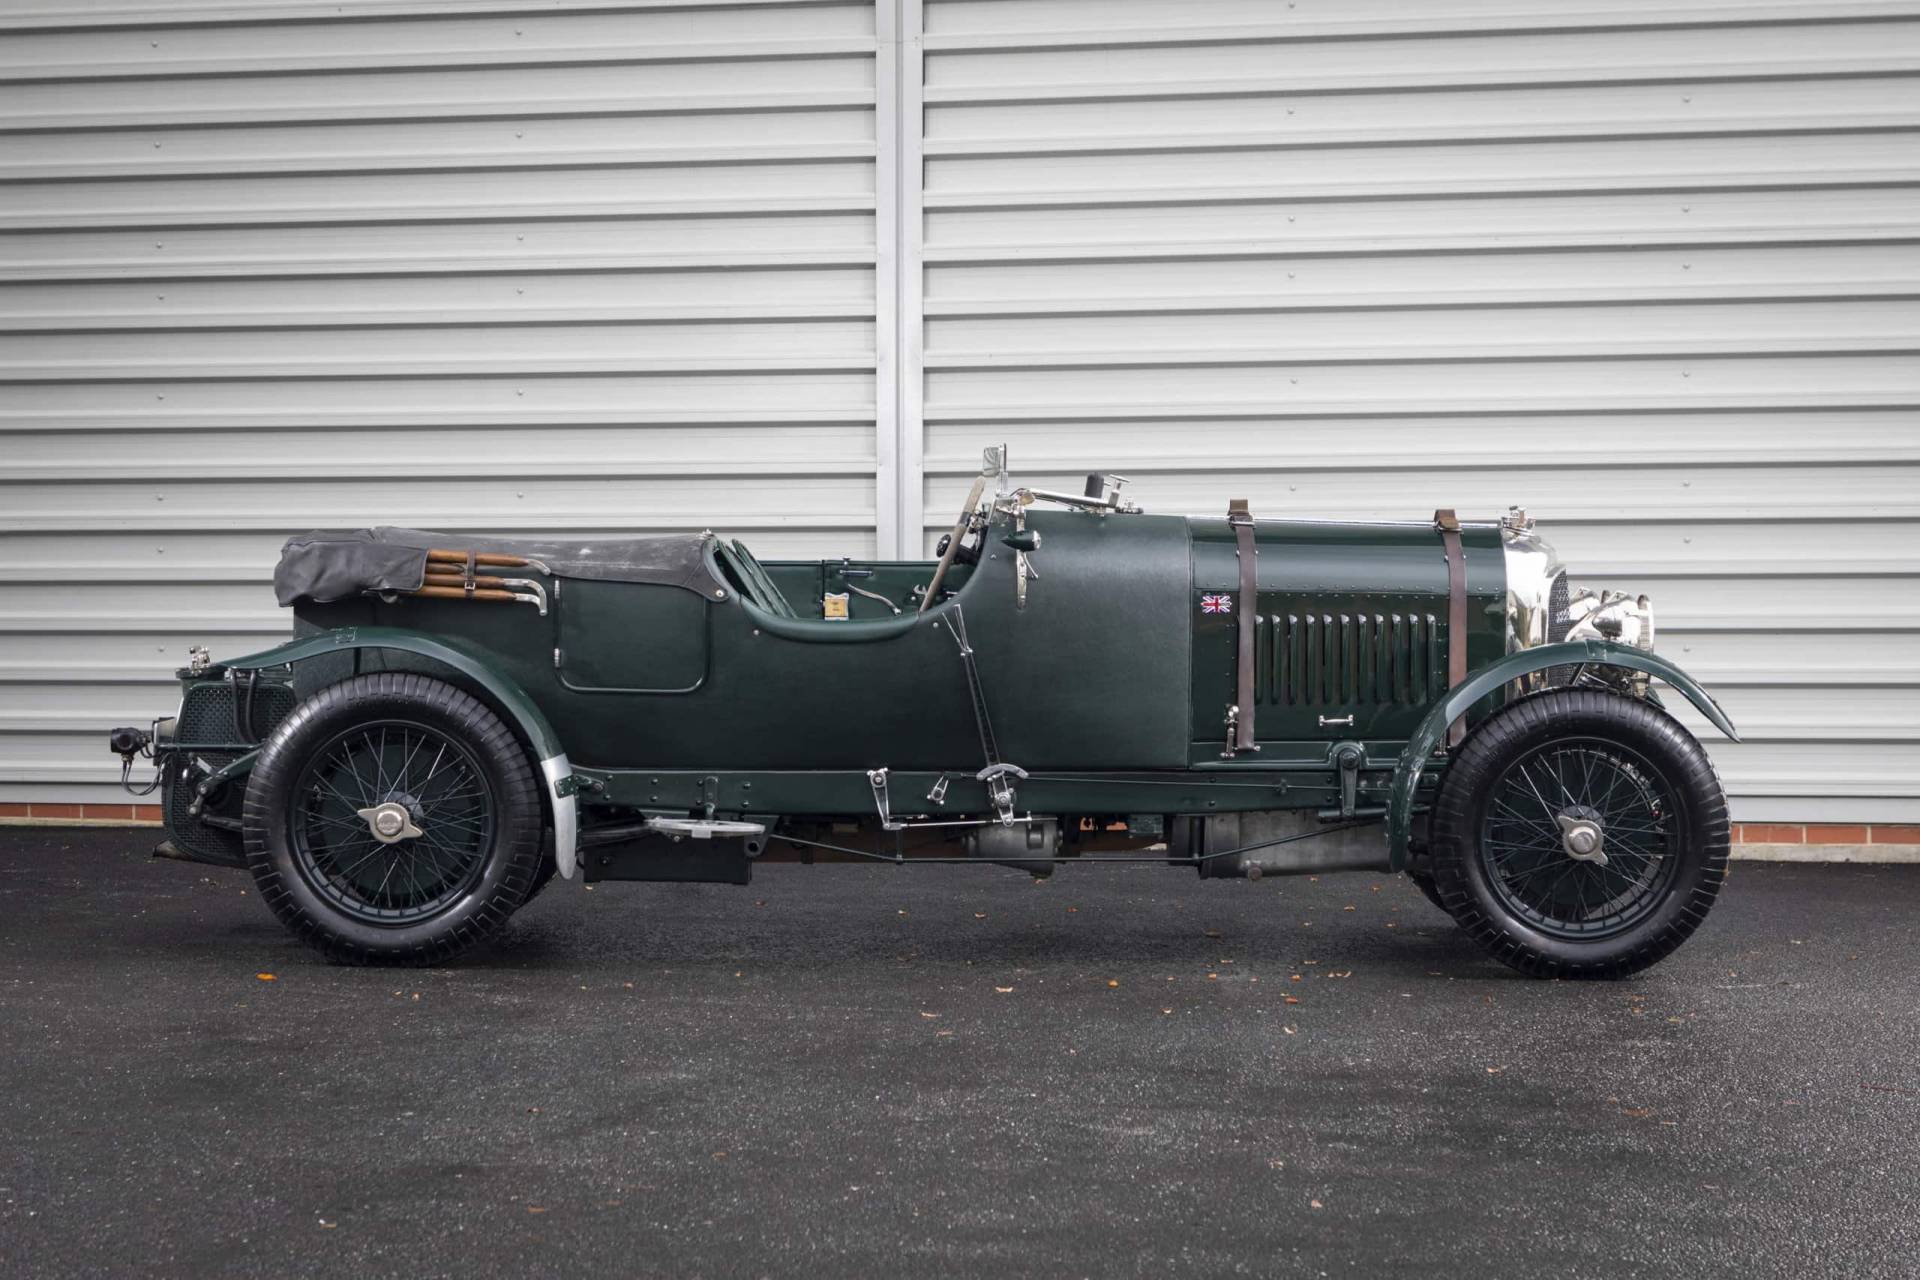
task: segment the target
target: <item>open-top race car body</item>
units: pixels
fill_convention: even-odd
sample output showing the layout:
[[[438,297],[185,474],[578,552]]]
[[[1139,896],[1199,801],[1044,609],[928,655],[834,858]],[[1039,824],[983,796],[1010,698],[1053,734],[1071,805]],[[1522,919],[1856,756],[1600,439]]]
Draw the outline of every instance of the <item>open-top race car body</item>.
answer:
[[[156,757],[172,856],[249,869],[275,912],[333,959],[434,963],[486,937],[552,877],[746,883],[760,859],[984,860],[1044,876],[1061,864],[1153,860],[1225,878],[1364,867],[1405,871],[1492,954],[1532,974],[1616,975],[1646,966],[1676,947],[1704,917],[1724,874],[1729,826],[1723,796],[1707,756],[1648,686],[1657,676],[1730,737],[1732,725],[1700,685],[1652,651],[1653,617],[1644,597],[1577,591],[1522,512],[1493,521],[1335,522],[1258,518],[1240,502],[1209,518],[1143,514],[1113,477],[1092,475],[1082,494],[1017,488],[995,449],[935,561],[759,561],[743,543],[712,534],[590,541],[522,541],[385,528],[293,538],[275,576],[296,636],[270,651],[213,663],[197,650],[177,716],[114,735],[124,758]]]

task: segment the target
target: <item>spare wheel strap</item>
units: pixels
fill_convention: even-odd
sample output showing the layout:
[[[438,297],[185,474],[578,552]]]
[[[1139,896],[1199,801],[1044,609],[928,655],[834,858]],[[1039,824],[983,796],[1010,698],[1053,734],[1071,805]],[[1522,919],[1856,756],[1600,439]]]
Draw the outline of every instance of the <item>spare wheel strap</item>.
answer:
[[[1239,589],[1237,632],[1237,683],[1234,734],[1231,746],[1234,753],[1258,751],[1255,736],[1255,620],[1257,605],[1257,581],[1255,525],[1247,499],[1232,499],[1229,506],[1228,521],[1236,534]]]
[[[1447,567],[1448,588],[1448,685],[1450,689],[1464,683],[1467,672],[1466,643],[1467,606],[1464,559],[1458,517],[1453,509],[1438,509],[1434,516],[1435,529],[1440,533]],[[1457,746],[1464,736],[1465,719],[1464,714],[1449,726],[1447,740],[1449,746]]]

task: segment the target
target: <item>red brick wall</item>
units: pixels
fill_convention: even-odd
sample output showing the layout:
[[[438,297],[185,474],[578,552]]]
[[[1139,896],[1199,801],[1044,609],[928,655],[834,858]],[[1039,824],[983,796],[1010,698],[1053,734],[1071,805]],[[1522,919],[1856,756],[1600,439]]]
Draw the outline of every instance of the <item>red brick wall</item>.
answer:
[[[1744,823],[1733,826],[1734,844],[1855,845],[1882,844],[1897,845],[1920,845],[1920,825],[1870,824],[1818,824]],[[160,822],[160,806],[152,804],[63,804],[37,803],[0,803],[0,821],[15,819]]]
[[[73,804],[35,802],[31,803],[0,803],[0,821],[15,819],[160,822],[162,809],[156,804]]]
[[[1768,824],[1744,823],[1734,826],[1734,844],[1796,844],[1815,845],[1920,844],[1920,826],[1885,824]]]

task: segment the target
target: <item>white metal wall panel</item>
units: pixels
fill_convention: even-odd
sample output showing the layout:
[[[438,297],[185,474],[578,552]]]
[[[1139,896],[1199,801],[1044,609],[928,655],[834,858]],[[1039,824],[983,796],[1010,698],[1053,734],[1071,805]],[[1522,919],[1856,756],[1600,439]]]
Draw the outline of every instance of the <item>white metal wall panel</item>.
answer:
[[[1920,4],[1601,1],[1516,6],[1485,0],[926,0],[922,204],[924,400],[903,457],[924,454],[925,483],[907,475],[905,523],[931,532],[949,522],[983,443],[1010,441],[1017,470],[1064,486],[1095,465],[1128,474],[1153,510],[1217,510],[1243,494],[1260,514],[1422,516],[1438,504],[1491,515],[1516,502],[1534,510],[1585,581],[1650,590],[1666,651],[1718,689],[1747,740],[1712,746],[1742,819],[1920,820],[1920,195]]]
[[[167,673],[196,639],[231,653],[267,645],[288,629],[267,584],[280,540],[301,528],[395,521],[458,530],[603,533],[687,529],[719,521],[766,553],[863,553],[894,542],[893,391],[877,381],[876,20],[871,3],[428,0],[197,2],[186,0],[47,1],[0,11],[0,801],[115,801],[101,729],[168,706]]]

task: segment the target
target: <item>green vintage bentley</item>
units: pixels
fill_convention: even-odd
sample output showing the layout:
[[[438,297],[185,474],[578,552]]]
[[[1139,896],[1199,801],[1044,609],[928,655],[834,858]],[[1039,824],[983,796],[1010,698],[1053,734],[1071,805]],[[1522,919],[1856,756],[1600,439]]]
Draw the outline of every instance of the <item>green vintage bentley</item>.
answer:
[[[274,579],[296,635],[272,650],[216,662],[195,649],[177,714],[112,736],[127,767],[150,755],[164,802],[168,856],[246,869],[277,916],[332,961],[435,964],[487,939],[553,878],[748,883],[758,861],[985,862],[1044,877],[1062,865],[1149,861],[1226,879],[1349,869],[1404,871],[1489,954],[1531,975],[1616,977],[1655,963],[1699,926],[1724,879],[1728,812],[1710,759],[1649,685],[1657,677],[1730,738],[1734,727],[1700,684],[1656,653],[1647,599],[1571,588],[1557,557],[1519,510],[1497,520],[1319,521],[1259,517],[1239,500],[1214,517],[1143,514],[1117,477],[1094,474],[1078,494],[1016,486],[994,448],[934,561],[760,561],[744,543],[712,533],[614,540],[528,541],[379,528],[289,540]]]

